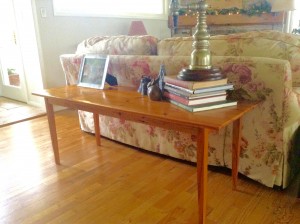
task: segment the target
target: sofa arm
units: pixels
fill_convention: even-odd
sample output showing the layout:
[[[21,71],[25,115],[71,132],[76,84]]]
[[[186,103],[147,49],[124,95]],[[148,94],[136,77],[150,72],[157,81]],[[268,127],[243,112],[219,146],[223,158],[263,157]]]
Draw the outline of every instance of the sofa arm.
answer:
[[[69,85],[74,85],[78,83],[78,78],[80,66],[83,56],[84,55],[68,54],[62,54],[64,55],[60,55],[60,62],[62,66],[65,76],[66,84]]]
[[[259,107],[264,110],[262,114],[265,120],[269,120],[272,116],[273,121],[268,124],[273,125],[273,130],[281,131],[286,127],[297,122],[300,118],[300,108],[297,100],[298,96],[293,87],[292,72],[290,63],[286,60],[256,57],[247,57],[215,56],[213,59],[213,63],[217,66],[221,66],[222,72],[226,74],[230,83],[234,84],[234,91],[228,96],[236,100],[242,99],[249,100],[260,100],[264,102]]]
[[[300,87],[300,49],[298,54],[296,51],[294,54],[291,54],[290,62],[291,66],[292,74],[293,83],[293,87]]]
[[[81,42],[77,47],[76,54],[96,53],[106,55],[157,55],[157,44],[158,40],[156,37],[149,35],[134,36],[120,35],[115,36],[98,36],[89,38]]]

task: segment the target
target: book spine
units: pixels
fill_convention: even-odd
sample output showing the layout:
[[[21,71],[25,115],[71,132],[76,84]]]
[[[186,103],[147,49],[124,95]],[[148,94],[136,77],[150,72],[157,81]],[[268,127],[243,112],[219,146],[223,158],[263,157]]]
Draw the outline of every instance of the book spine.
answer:
[[[165,76],[164,78],[164,82],[177,86],[185,88],[190,89],[192,90],[193,88],[193,84],[191,83],[176,79],[168,77],[169,76]]]
[[[174,85],[169,83],[165,83],[165,85],[171,87],[171,88],[180,90],[190,94],[193,94],[194,92],[195,91],[186,88]]]
[[[227,84],[227,78],[217,80],[207,81],[188,81],[177,79],[173,77],[167,76],[164,77],[164,82],[167,83],[177,86],[192,90],[196,90],[197,89],[211,87],[216,86],[223,85]]]
[[[171,99],[168,99],[169,102],[175,105],[180,107],[181,108],[191,112],[198,112],[215,109],[218,109],[226,107],[235,106],[237,105],[237,101],[227,101],[229,100],[222,101],[218,103],[208,103],[198,107],[191,106],[187,106],[183,104],[178,102]]]
[[[192,108],[190,108],[190,107],[185,105],[173,100],[169,99],[168,100],[169,102],[175,105],[180,107],[181,108],[191,112],[193,112]]]
[[[208,105],[204,107],[200,107],[196,108],[198,107],[191,108],[191,111],[194,112],[199,112],[209,110],[217,109],[233,106],[237,105],[237,101],[222,101],[224,102],[220,103]]]
[[[168,98],[172,100],[174,100],[183,104],[188,105],[189,103],[189,101],[188,100],[177,95],[172,94],[168,92],[164,91],[163,95],[167,98]]]
[[[190,100],[198,99],[201,98],[214,97],[227,95],[226,91],[217,91],[215,92],[209,93],[209,92],[207,93],[193,94],[189,97],[187,98]]]
[[[203,105],[204,104],[217,102],[226,100],[226,95],[216,96],[203,97],[196,99],[190,99],[192,100],[182,98],[182,97],[172,94],[173,93],[164,92],[164,96],[171,99],[186,105],[189,106]]]
[[[221,91],[225,91],[231,89],[233,89],[233,85],[231,84],[220,85],[211,87],[207,87],[194,90],[187,89],[179,86],[174,85],[167,83],[165,83],[165,87],[169,87],[169,88],[178,90],[183,92],[187,94],[189,93],[190,95],[193,94],[200,94],[216,92]]]
[[[214,92],[223,90],[225,91],[233,88],[233,85],[231,84],[225,84],[227,85],[223,85],[211,87],[199,89],[195,90],[194,93],[195,94],[205,93],[206,91],[206,93],[210,92]]]
[[[183,98],[188,100],[189,99],[189,95],[191,94],[187,95],[180,93],[182,92],[172,90],[165,88],[164,91],[169,93]]]
[[[176,95],[183,98],[188,100],[192,100],[204,98],[211,97],[223,96],[227,94],[225,90],[223,90],[211,92],[196,94],[189,94],[174,88],[167,86],[165,86],[163,90],[174,95]]]

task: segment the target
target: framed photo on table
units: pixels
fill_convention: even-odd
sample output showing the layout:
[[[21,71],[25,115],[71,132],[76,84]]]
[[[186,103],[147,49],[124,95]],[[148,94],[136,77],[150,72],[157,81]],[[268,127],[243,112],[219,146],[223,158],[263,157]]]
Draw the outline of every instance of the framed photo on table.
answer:
[[[103,89],[104,87],[105,82],[106,78],[108,65],[109,61],[109,56],[96,54],[86,54],[83,58],[80,68],[79,73],[79,81],[78,86],[88,87],[92,88]]]

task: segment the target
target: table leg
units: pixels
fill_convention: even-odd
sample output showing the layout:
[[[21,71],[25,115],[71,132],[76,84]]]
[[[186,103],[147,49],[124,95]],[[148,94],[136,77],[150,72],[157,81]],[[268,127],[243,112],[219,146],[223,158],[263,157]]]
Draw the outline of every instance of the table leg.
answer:
[[[45,103],[47,115],[49,127],[51,139],[53,151],[55,159],[55,163],[58,164],[60,164],[60,160],[59,153],[58,144],[56,128],[55,118],[54,114],[53,105],[48,102],[48,99],[45,98]]]
[[[99,114],[97,113],[93,113],[94,123],[95,134],[96,140],[97,145],[100,146],[101,144],[100,133],[99,118]]]
[[[197,171],[198,193],[198,198],[199,220],[199,224],[204,224],[206,219],[206,214],[207,192],[207,184],[208,162],[208,140],[209,130],[207,129],[200,129],[198,133],[197,140]]]
[[[239,159],[240,153],[240,149],[241,131],[241,121],[242,120],[238,119],[237,120],[233,122],[233,131],[232,150],[232,176],[233,188],[235,191],[237,187],[238,173]]]

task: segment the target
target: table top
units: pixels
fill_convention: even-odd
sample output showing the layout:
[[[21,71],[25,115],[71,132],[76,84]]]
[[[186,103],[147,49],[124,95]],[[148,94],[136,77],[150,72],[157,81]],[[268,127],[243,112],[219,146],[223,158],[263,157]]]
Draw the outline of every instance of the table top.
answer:
[[[107,87],[103,90],[83,87],[79,87],[75,85],[66,86],[41,90],[32,94],[43,97],[50,103],[81,110],[84,110],[101,114],[144,123],[156,125],[163,127],[168,123],[168,126],[178,126],[178,130],[193,132],[200,128],[206,128],[214,130],[219,130],[237,119],[241,118],[244,114],[257,106],[259,102],[240,102],[235,106],[198,112],[190,112],[183,109],[166,101],[152,101],[146,96],[142,95],[132,88],[122,87]]]

